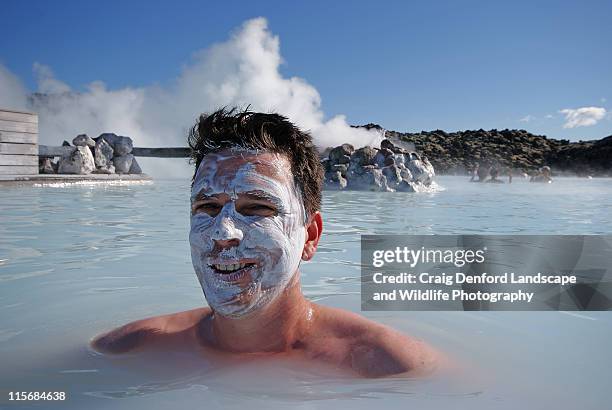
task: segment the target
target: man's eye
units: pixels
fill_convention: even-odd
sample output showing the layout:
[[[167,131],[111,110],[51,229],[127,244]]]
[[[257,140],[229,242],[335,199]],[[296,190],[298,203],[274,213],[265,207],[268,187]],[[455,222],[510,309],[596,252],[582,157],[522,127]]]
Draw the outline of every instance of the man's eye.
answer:
[[[221,207],[220,205],[208,203],[209,204],[200,204],[195,206],[194,209],[194,213],[201,213],[203,212],[209,214],[209,215],[218,213],[220,211]]]
[[[277,210],[271,206],[260,204],[254,204],[248,205],[241,208],[240,213],[247,214],[266,215],[273,215],[277,214]]]
[[[257,209],[270,210],[274,211],[275,209],[269,206],[263,205],[251,205],[247,208],[252,209]]]

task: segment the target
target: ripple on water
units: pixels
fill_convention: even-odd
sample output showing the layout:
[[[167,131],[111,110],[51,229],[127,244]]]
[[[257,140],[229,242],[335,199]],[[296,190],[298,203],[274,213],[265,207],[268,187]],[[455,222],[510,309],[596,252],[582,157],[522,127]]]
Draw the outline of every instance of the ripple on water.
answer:
[[[25,331],[23,330],[16,330],[4,329],[0,329],[0,342],[6,342],[15,337],[23,333]]]
[[[136,286],[133,286],[129,287],[119,287],[97,288],[91,288],[80,291],[78,294],[87,294],[108,293],[113,293],[130,291],[138,289],[140,289],[140,287]]]
[[[15,273],[9,274],[0,272],[0,282],[14,281],[23,279],[42,276],[51,273],[56,269],[52,268],[49,268],[47,269],[40,270],[25,272]]]

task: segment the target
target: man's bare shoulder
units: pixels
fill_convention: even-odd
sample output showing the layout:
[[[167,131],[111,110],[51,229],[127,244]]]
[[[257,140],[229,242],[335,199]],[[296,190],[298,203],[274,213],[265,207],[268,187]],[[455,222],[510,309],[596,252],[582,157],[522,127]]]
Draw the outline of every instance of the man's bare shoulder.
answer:
[[[190,332],[198,322],[211,313],[210,308],[205,307],[171,314],[156,316],[135,321],[100,335],[92,340],[91,345],[95,350],[105,353],[110,353],[117,354],[135,350],[149,345],[158,344],[168,344],[182,338],[188,338],[192,332]]]
[[[317,310],[318,314],[318,326],[315,345],[322,346],[332,346],[335,354],[342,358],[342,365],[351,368],[362,376],[371,377],[381,377],[406,373],[413,375],[431,371],[436,365],[438,354],[423,342],[403,334],[387,326],[377,323],[357,314],[340,309],[319,306]]]

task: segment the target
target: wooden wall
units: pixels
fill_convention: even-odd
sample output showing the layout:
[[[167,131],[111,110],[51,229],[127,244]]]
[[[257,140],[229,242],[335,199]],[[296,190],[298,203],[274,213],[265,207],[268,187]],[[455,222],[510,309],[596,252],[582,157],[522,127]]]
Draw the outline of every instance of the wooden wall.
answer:
[[[33,113],[10,110],[4,110],[0,108],[0,175],[29,175],[38,174],[38,115]]]

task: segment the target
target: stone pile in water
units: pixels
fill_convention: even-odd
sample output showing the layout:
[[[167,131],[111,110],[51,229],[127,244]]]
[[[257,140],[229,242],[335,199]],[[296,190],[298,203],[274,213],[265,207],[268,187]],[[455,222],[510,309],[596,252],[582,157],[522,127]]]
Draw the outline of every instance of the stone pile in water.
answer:
[[[350,144],[343,144],[330,150],[328,156],[322,160],[325,171],[325,177],[324,181],[325,189],[334,190],[352,190],[417,192],[426,190],[432,184],[435,173],[433,167],[427,158],[416,153],[394,145],[390,140],[384,139],[380,145],[380,149],[369,146],[356,149]]]
[[[77,174],[141,174],[142,170],[134,157],[131,153],[133,149],[133,142],[131,138],[110,133],[104,133],[93,139],[85,134],[81,134],[74,138],[71,145],[65,140],[63,146],[70,147],[56,164],[50,158],[40,158],[40,173]]]

